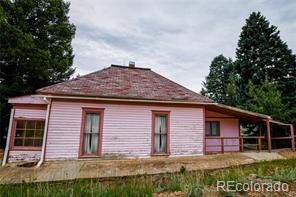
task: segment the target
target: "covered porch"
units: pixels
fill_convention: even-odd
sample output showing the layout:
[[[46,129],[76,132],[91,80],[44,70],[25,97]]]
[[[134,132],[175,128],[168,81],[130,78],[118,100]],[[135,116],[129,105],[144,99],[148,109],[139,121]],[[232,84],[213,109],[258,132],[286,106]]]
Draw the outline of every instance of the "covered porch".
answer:
[[[293,124],[289,124],[273,120],[270,116],[269,116],[219,104],[209,105],[205,107],[205,133],[204,146],[205,154],[231,152],[242,152],[248,150],[253,150],[257,151],[268,150],[270,153],[272,149],[283,148],[291,148],[293,152],[295,149],[295,140]],[[252,129],[246,129],[250,124]]]

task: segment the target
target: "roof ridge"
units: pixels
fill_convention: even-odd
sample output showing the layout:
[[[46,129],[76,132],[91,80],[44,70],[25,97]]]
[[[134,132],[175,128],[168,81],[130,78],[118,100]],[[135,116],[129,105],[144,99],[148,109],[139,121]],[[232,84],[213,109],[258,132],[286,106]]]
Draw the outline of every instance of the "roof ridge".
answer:
[[[112,65],[109,67],[114,67],[128,69],[134,69],[147,70],[151,70],[151,68],[136,67],[132,67],[121,65],[110,64]]]

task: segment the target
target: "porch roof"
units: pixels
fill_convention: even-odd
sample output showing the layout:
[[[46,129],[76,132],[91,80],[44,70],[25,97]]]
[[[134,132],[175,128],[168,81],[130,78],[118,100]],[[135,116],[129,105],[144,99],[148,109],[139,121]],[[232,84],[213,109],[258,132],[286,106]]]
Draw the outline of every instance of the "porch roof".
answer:
[[[207,110],[232,116],[242,120],[252,121],[256,122],[266,120],[272,120],[272,118],[270,116],[263,114],[253,112],[245,110],[238,108],[225,105],[216,103],[210,103],[212,104],[205,105],[205,109]]]

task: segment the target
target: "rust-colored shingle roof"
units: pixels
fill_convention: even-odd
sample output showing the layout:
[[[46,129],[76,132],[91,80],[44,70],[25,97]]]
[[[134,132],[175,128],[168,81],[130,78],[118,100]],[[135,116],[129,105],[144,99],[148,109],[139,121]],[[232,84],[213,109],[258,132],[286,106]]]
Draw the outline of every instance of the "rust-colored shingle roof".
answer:
[[[111,65],[111,66],[102,70],[79,77],[71,80],[45,87],[37,90],[37,93],[45,94],[60,95],[89,96],[107,98],[119,98],[142,99],[157,100],[172,101],[195,102],[204,102],[208,103],[213,101],[206,97],[196,93],[146,68],[132,68],[124,66]]]

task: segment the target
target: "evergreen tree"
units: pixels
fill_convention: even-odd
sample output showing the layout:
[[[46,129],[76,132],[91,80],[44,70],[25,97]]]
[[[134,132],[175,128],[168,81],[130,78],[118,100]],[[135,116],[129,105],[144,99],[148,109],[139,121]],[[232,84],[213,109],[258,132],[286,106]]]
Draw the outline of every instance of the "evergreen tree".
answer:
[[[235,106],[239,105],[240,103],[240,97],[237,85],[237,78],[234,72],[231,72],[229,75],[228,80],[228,84],[226,84],[225,91],[225,99],[224,97],[225,103],[226,105]]]
[[[288,103],[292,106],[296,106],[296,58],[288,47],[286,43],[282,41],[279,35],[279,32],[275,26],[271,25],[267,19],[258,12],[258,13],[253,12],[246,21],[245,27],[243,26],[238,43],[238,47],[236,51],[236,55],[237,59],[235,63],[235,68],[239,78],[238,87],[243,103],[248,100],[248,96],[246,95],[248,82],[251,81],[254,85],[259,87],[263,85],[262,80],[266,75],[271,83],[276,83],[278,88],[282,92],[283,102]]]
[[[41,87],[66,80],[73,74],[74,70],[72,67],[73,61],[73,51],[71,46],[71,42],[75,33],[75,26],[69,22],[68,12],[70,4],[60,0],[53,0],[49,1],[45,0],[18,0],[14,1],[6,0],[0,2],[0,62],[1,69],[0,76],[1,108],[1,137],[6,133],[6,129],[9,117],[9,107],[7,103],[7,98],[10,97],[33,93],[37,89]]]
[[[233,69],[233,65],[232,60],[227,58],[222,55],[218,55],[220,56],[215,57],[212,62],[211,62],[209,75],[206,77],[206,81],[202,84],[204,88],[202,89],[201,93],[207,96],[215,101],[219,103],[225,103],[225,97],[226,93],[225,91],[226,85],[228,82],[229,75],[232,71]]]
[[[270,82],[266,79],[265,79],[262,85],[262,86],[259,87],[255,85],[250,81],[248,84],[247,90],[247,95],[249,98],[247,102],[243,107],[247,109],[248,110],[264,114],[270,115],[273,119],[286,121],[288,119],[289,115],[287,111],[288,107],[287,105],[283,103],[282,98],[281,92],[277,89],[276,85]]]

